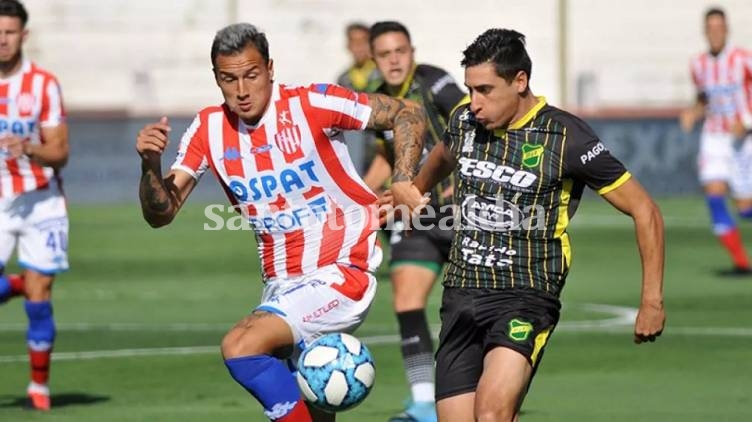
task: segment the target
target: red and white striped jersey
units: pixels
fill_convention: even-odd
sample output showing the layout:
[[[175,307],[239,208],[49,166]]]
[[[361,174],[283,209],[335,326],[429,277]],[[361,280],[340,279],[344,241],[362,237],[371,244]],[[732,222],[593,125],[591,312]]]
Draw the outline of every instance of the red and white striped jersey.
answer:
[[[38,67],[32,61],[24,60],[20,71],[6,79],[0,79],[0,136],[11,134],[25,138],[34,144],[44,143],[41,134],[41,127],[53,127],[59,125],[64,121],[65,115],[59,83],[54,75]],[[5,152],[0,149],[0,197],[11,197],[26,192],[47,187],[56,175],[53,168],[39,165],[25,156],[15,159],[7,159]]]
[[[752,127],[752,55],[741,48],[726,46],[718,55],[714,56],[708,52],[701,53],[691,61],[691,70],[693,81],[699,92],[703,93],[707,99],[707,104],[703,131],[713,133],[730,133],[734,123],[739,120],[747,127]]]
[[[353,166],[340,130],[361,130],[365,128],[371,112],[367,96],[336,85],[318,84],[305,87],[291,87],[275,84],[269,106],[256,126],[248,126],[224,105],[205,108],[197,115],[182,137],[177,158],[171,169],[185,171],[197,179],[208,169],[212,169],[223,186],[231,202],[255,230],[265,279],[296,276],[335,263],[373,272],[381,262],[381,251],[376,239],[378,226],[374,193],[368,189]]]

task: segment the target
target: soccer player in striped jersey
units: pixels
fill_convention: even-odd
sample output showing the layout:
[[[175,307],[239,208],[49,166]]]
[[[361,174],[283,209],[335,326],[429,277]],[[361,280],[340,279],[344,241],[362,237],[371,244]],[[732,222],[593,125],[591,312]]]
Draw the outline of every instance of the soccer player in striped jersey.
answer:
[[[413,208],[423,201],[411,181],[421,153],[425,119],[418,105],[375,94],[358,93],[336,85],[287,86],[274,81],[274,69],[265,35],[249,24],[235,24],[218,31],[212,45],[211,56],[216,82],[224,97],[224,104],[201,110],[182,137],[176,161],[167,175],[163,175],[159,159],[168,141],[170,128],[167,119],[145,126],[137,136],[137,150],[141,157],[140,199],[145,219],[155,228],[170,223],[202,175],[210,168],[220,181],[230,201],[255,231],[265,284],[260,304],[225,335],[221,349],[230,375],[261,403],[268,418],[275,421],[296,422],[312,421],[333,420],[333,415],[307,410],[293,376],[275,352],[294,346],[302,348],[320,335],[331,332],[352,332],[364,319],[375,293],[376,281],[373,272],[380,263],[382,254],[376,238],[379,226],[375,196],[356,173],[342,140],[342,130],[394,129],[397,154],[393,176],[392,194]]]
[[[22,46],[29,33],[26,27],[28,14],[23,5],[15,0],[0,0],[0,304],[15,296],[25,296],[25,309],[29,322],[26,337],[31,366],[31,381],[27,389],[30,406],[35,409],[45,411],[50,409],[50,394],[48,385],[51,355],[56,332],[51,301],[52,293],[51,288],[57,274],[68,269],[67,250],[68,222],[65,200],[61,190],[59,172],[68,160],[68,133],[59,85],[55,77],[32,62],[23,54]],[[18,245],[18,264],[24,269],[22,274],[4,274],[4,270],[16,245]]]
[[[726,197],[730,190],[740,217],[747,219],[752,219],[752,112],[752,56],[749,52],[727,43],[728,27],[724,11],[713,7],[705,13],[705,32],[709,49],[691,60],[692,79],[697,90],[697,99],[694,105],[682,113],[680,120],[682,128],[687,132],[691,131],[696,121],[704,117],[698,160],[699,179],[703,186],[714,232],[732,259],[733,267],[730,271],[722,271],[721,275],[752,275],[752,269],[737,226],[726,205]]]
[[[425,308],[430,292],[444,265],[447,261],[453,235],[451,224],[445,224],[443,228],[436,224],[429,230],[414,230],[407,236],[398,220],[390,232],[391,255],[389,261],[394,310],[398,321],[403,362],[411,394],[406,410],[389,419],[389,422],[436,422],[435,402],[433,344],[425,312]],[[376,63],[384,81],[377,91],[398,98],[406,98],[419,103],[427,115],[429,128],[426,132],[422,160],[426,157],[433,146],[441,142],[450,113],[466,95],[445,70],[434,66],[415,63],[415,52],[408,29],[401,23],[394,21],[382,21],[372,25],[370,43]],[[379,134],[377,154],[363,180],[376,191],[388,180],[394,156],[391,130]],[[430,206],[437,212],[431,217],[422,216],[421,221],[428,224],[452,220],[452,180],[448,178],[438,184],[431,194]]]
[[[459,205],[460,218],[445,273],[441,315],[442,324],[436,358],[436,399],[440,422],[515,421],[546,344],[559,319],[560,294],[572,260],[567,228],[586,186],[598,192],[607,201],[634,220],[643,270],[642,299],[635,325],[634,342],[653,341],[662,332],[665,318],[662,295],[663,271],[663,224],[660,212],[648,194],[581,119],[547,104],[545,98],[534,96],[528,84],[532,65],[521,33],[506,29],[490,29],[478,37],[464,52],[465,81],[471,100],[452,112],[444,142],[434,147],[414,182],[420,190],[427,191],[453,171],[456,177],[454,202]]]

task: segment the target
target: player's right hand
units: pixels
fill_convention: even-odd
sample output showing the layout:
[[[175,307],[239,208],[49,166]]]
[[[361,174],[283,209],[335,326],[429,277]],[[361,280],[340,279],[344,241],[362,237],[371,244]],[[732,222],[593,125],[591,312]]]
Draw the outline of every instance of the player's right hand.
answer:
[[[138,133],[136,141],[136,147],[137,151],[143,160],[158,160],[164,152],[169,142],[169,133],[171,130],[167,117],[162,117],[159,122],[145,125]]]

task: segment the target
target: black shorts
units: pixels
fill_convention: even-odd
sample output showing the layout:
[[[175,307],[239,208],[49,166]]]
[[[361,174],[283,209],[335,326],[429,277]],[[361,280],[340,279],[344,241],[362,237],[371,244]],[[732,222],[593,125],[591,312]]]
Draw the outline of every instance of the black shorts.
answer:
[[[445,287],[440,311],[441,328],[436,356],[436,400],[475,391],[483,370],[483,361],[486,353],[496,347],[506,347],[521,353],[533,367],[533,376],[541,360],[544,348],[560,316],[560,301],[556,297],[531,289],[476,289]]]
[[[447,262],[454,234],[454,230],[450,227],[446,229],[441,229],[437,221],[430,230],[422,230],[412,229],[406,237],[405,232],[396,228],[390,231],[390,239],[391,251],[390,266],[406,263],[414,263],[429,266],[437,272],[439,272],[443,264]]]

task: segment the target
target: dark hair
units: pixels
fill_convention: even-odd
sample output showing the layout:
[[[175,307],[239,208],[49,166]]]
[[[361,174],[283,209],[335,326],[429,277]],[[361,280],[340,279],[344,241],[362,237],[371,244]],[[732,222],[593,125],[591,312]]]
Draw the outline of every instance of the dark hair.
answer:
[[[20,19],[23,27],[25,27],[28,20],[28,14],[23,4],[16,0],[0,0],[0,16],[16,17]]]
[[[709,9],[708,9],[705,14],[705,21],[707,21],[710,17],[714,16],[718,16],[725,20],[726,16],[724,10],[718,7],[713,7]]]
[[[237,23],[225,27],[217,32],[213,41],[211,49],[211,57],[212,65],[216,66],[216,59],[218,55],[233,55],[238,53],[250,45],[256,48],[263,58],[265,63],[268,63],[269,57],[269,51],[268,42],[264,33],[259,31],[255,26],[248,23]]]
[[[349,36],[351,32],[358,31],[362,31],[368,33],[370,32],[370,28],[365,24],[361,22],[353,22],[349,24],[347,24],[345,32],[347,36]]]
[[[524,71],[530,80],[532,64],[525,47],[525,36],[517,31],[506,29],[493,28],[486,31],[475,39],[464,51],[461,63],[463,67],[473,66],[488,62],[493,63],[497,74],[510,84],[519,71]]]
[[[373,24],[370,29],[370,33],[369,44],[372,45],[374,40],[385,33],[392,32],[399,32],[404,34],[407,38],[411,44],[411,39],[410,34],[407,28],[402,24],[398,22],[394,21],[381,21]]]

